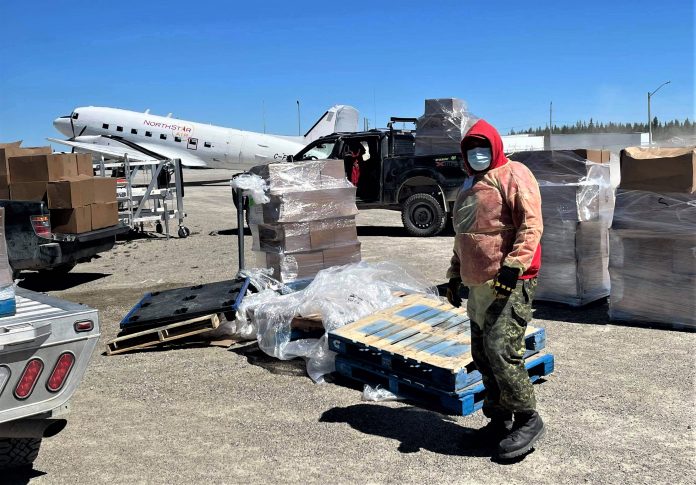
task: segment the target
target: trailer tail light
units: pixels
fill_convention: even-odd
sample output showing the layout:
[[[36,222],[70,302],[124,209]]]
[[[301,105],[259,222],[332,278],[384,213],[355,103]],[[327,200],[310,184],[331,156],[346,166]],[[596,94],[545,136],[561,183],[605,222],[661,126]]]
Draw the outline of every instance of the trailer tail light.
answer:
[[[41,373],[44,366],[42,361],[38,358],[34,358],[27,363],[18,383],[15,388],[14,394],[17,399],[25,399],[30,396]]]
[[[11,373],[9,368],[5,366],[0,366],[0,397],[6,385],[9,380]]]
[[[40,237],[50,239],[51,237],[51,232],[50,215],[41,215],[39,216],[31,216],[31,221],[35,234]]]
[[[75,322],[74,327],[75,332],[79,333],[84,332],[88,332],[94,329],[94,325],[93,321],[89,320],[83,320],[85,321],[81,321]]]
[[[75,358],[73,354],[69,352],[64,352],[59,358],[46,384],[47,389],[52,392],[58,392],[63,386],[75,362]]]

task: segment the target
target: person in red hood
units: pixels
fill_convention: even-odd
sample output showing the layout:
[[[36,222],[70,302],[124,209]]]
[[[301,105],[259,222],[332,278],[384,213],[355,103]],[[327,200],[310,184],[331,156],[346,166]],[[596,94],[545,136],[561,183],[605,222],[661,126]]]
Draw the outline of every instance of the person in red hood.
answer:
[[[467,310],[471,323],[472,357],[481,373],[487,392],[482,411],[492,420],[477,433],[479,438],[498,440],[498,457],[508,459],[524,455],[545,432],[544,424],[537,412],[534,392],[524,365],[524,338],[527,325],[532,318],[532,305],[541,258],[540,241],[543,229],[540,193],[538,183],[528,168],[505,157],[502,140],[495,128],[482,119],[474,124],[461,141],[464,167],[469,176],[460,190],[455,203],[453,217],[456,234],[453,255],[448,273],[449,282],[448,299],[454,306],[461,306],[460,284],[469,287]]]

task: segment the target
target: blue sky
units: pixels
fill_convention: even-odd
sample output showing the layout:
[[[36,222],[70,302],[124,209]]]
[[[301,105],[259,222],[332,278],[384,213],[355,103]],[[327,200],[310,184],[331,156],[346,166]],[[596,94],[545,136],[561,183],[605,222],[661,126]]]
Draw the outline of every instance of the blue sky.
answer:
[[[632,1],[595,1],[475,2],[467,0],[376,2],[320,2],[128,1],[21,2],[0,0],[3,22],[0,31],[0,141],[24,139],[26,145],[43,144],[45,136],[56,136],[51,120],[83,105],[109,106],[163,114],[173,112],[175,117],[262,132],[264,103],[268,133],[297,134],[296,99],[301,102],[303,132],[332,104],[352,104],[374,125],[385,126],[389,116],[420,116],[425,97],[459,97],[466,100],[472,112],[489,120],[503,132],[547,123],[550,100],[554,105],[554,123],[587,119],[637,121],[646,119],[646,93],[668,79],[672,81],[653,98],[653,113],[661,119],[694,117],[694,0]]]

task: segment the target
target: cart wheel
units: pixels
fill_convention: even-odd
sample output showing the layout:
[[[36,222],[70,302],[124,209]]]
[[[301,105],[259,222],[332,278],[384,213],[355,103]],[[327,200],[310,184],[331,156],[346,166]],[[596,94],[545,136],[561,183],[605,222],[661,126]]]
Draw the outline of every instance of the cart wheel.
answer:
[[[163,227],[161,223],[159,222],[157,223],[156,224],[155,229],[158,234],[162,234],[163,232]]]
[[[181,238],[185,238],[189,236],[190,235],[190,231],[187,227],[183,226],[180,226],[178,230],[178,236]]]

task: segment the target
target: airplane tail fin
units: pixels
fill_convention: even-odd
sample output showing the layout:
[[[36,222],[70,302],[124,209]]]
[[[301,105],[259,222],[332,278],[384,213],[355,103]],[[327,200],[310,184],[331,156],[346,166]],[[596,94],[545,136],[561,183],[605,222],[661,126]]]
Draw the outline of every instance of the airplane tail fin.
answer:
[[[322,116],[307,132],[304,136],[305,143],[309,143],[321,137],[337,132],[354,132],[358,131],[358,112],[355,108],[345,105],[335,105],[326,111]]]

